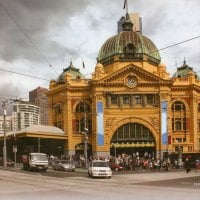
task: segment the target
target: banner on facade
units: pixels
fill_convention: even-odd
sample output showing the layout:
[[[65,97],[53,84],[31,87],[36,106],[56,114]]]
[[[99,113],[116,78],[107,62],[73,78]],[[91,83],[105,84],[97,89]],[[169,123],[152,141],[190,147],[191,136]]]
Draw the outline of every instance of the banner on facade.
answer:
[[[97,143],[99,146],[103,146],[104,144],[104,129],[103,114],[103,103],[102,101],[98,101],[97,104]]]
[[[168,132],[167,125],[167,101],[163,101],[161,104],[161,128],[162,140],[162,144],[165,144],[165,146],[168,142],[168,135],[167,130]]]

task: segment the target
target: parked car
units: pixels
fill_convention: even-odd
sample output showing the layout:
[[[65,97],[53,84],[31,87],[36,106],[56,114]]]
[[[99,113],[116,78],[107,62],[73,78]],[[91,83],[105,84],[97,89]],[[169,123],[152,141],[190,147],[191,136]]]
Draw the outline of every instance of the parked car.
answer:
[[[105,161],[92,161],[89,166],[88,171],[88,175],[93,178],[94,177],[104,177],[111,178],[112,174],[112,171],[109,165],[109,162]]]
[[[124,167],[119,164],[114,163],[116,162],[111,162],[110,164],[110,168],[115,171],[120,171],[124,169]]]
[[[65,160],[57,160],[52,163],[52,167],[54,170],[65,171],[75,171],[75,166],[72,162]]]
[[[13,167],[14,165],[14,161],[11,160],[11,159],[7,157],[7,166],[9,167]],[[4,158],[2,157],[0,157],[0,166],[4,166]]]

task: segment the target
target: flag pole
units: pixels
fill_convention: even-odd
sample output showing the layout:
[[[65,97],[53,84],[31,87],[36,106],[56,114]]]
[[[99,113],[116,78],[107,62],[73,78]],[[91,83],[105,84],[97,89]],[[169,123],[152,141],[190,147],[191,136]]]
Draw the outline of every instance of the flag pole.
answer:
[[[127,8],[126,9],[126,14],[128,14],[128,0],[124,0],[124,5],[123,9]]]
[[[126,0],[126,14],[128,14],[128,0]]]

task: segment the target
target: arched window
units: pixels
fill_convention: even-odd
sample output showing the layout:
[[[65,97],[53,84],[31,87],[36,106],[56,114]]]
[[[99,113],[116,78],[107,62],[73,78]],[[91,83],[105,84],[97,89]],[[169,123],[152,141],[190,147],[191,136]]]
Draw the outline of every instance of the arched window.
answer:
[[[88,128],[88,133],[91,133],[92,125],[91,114],[91,110],[89,105],[85,102],[83,102],[79,103],[76,107],[76,112],[75,110],[76,118],[76,132],[79,133],[84,132],[86,127],[87,130]]]
[[[148,128],[141,124],[137,123],[129,123],[124,125],[123,125],[116,130],[113,136],[111,141],[114,142],[118,141],[118,142],[122,141],[126,142],[125,141],[147,142],[153,142],[154,140],[153,134],[151,132]]]
[[[172,107],[172,111],[185,111],[186,107],[185,109],[185,104],[184,103],[180,101],[177,101],[173,103]]]

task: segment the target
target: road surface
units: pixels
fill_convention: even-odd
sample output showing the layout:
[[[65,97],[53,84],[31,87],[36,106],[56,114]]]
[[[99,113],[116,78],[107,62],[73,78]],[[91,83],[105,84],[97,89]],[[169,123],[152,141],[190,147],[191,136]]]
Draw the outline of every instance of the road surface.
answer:
[[[0,200],[59,200],[61,199],[70,200],[126,200],[134,199],[137,200],[151,200],[149,199],[158,200],[184,200],[189,199],[196,200],[200,199],[200,172],[192,172],[187,175],[184,171],[174,172],[159,172],[151,173],[129,174],[121,174],[115,175],[115,173],[111,179],[105,179],[101,178],[95,179],[89,178],[85,173],[81,175],[74,174],[70,171],[70,176],[66,176],[63,171],[58,173],[58,177],[52,176],[42,173],[35,172],[31,173],[20,171],[9,171],[0,169]]]

